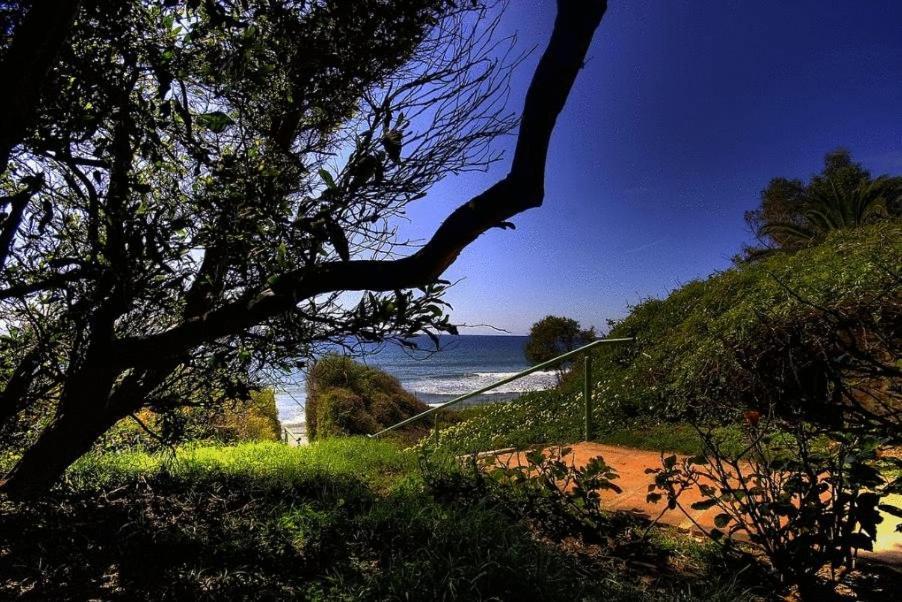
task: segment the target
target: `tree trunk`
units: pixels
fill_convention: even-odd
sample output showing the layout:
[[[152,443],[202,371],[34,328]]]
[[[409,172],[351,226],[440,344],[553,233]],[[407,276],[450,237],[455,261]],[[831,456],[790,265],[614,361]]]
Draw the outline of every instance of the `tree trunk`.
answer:
[[[99,346],[94,346],[89,354],[90,360],[75,369],[76,373],[66,385],[60,401],[56,418],[40,435],[35,443],[26,450],[0,486],[0,492],[7,494],[10,499],[21,500],[35,497],[45,493],[73,462],[89,450],[98,437],[129,411],[126,404],[114,403],[110,395],[118,372],[110,367],[110,356],[97,351]]]
[[[0,492],[5,493],[10,499],[19,500],[34,498],[46,492],[62,475],[67,467],[90,449],[98,437],[122,417],[111,411],[94,412],[82,411],[61,415],[43,431],[37,441],[29,447],[1,485]]]

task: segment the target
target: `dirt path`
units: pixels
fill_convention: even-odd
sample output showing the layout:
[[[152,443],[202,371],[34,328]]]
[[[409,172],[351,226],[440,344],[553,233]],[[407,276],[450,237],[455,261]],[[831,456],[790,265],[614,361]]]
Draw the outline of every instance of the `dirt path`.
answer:
[[[605,462],[619,473],[619,478],[614,482],[624,490],[619,494],[609,491],[602,492],[602,497],[604,508],[635,513],[652,519],[658,516],[665,507],[664,500],[654,504],[646,502],[648,487],[653,477],[645,473],[645,468],[656,468],[661,466],[661,455],[657,452],[619,447],[589,442],[582,442],[567,446],[572,448],[571,458],[579,466],[585,465],[590,459],[600,455],[604,458]],[[884,522],[879,525],[877,542],[873,555],[883,562],[902,565],[902,535],[894,530],[900,520],[884,513]],[[688,532],[698,532],[691,520],[678,509],[665,511],[659,521]],[[720,512],[716,507],[705,511],[689,511],[693,519],[705,529],[714,528],[714,516]],[[696,490],[684,492],[680,502],[689,510],[692,503],[702,499]],[[888,502],[902,507],[902,495],[891,496]]]

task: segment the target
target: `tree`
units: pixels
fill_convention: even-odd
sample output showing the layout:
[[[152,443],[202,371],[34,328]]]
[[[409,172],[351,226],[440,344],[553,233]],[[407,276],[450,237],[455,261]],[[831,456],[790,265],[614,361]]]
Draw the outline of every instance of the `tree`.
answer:
[[[590,342],[597,337],[593,326],[584,331],[577,320],[563,317],[548,315],[531,326],[529,337],[524,350],[527,360],[532,364],[538,364],[549,360],[563,353],[573,350]]]
[[[754,258],[770,248],[793,250],[816,243],[832,230],[859,226],[882,219],[897,218],[902,214],[902,177],[881,176],[875,179],[859,164],[853,162],[848,151],[841,149],[826,154],[824,169],[806,184],[797,179],[775,178],[761,194],[761,207],[745,214],[746,221],[758,238],[765,245],[765,249],[753,248],[746,250],[746,257]]]
[[[443,273],[465,247],[491,228],[509,229],[512,216],[543,203],[545,165],[550,136],[606,8],[605,0],[559,0],[554,28],[528,88],[509,174],[453,211],[425,244],[414,251],[394,234],[393,220],[444,176],[485,167],[499,158],[490,142],[517,124],[503,108],[511,59],[494,37],[495,13],[478,3],[431,0],[333,2],[293,0],[191,0],[187,2],[97,0],[82,4],[42,86],[34,119],[14,146],[0,184],[9,199],[26,199],[6,220],[3,236],[9,250],[0,274],[0,308],[7,375],[0,399],[0,430],[9,429],[46,407],[53,417],[27,447],[1,487],[13,499],[41,493],[111,425],[145,407],[162,413],[181,406],[245,397],[272,371],[286,370],[320,343],[408,338],[419,332],[455,331],[442,309]],[[15,47],[28,14],[12,21],[9,48]]]

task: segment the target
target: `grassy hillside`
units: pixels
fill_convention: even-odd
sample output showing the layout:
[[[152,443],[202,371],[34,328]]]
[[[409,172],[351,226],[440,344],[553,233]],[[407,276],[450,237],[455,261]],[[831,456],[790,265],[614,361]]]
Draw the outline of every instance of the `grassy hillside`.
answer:
[[[635,344],[602,348],[595,353],[595,420],[597,439],[644,444],[656,428],[674,451],[693,451],[695,444],[689,431],[672,432],[666,425],[690,416],[710,418],[727,425],[736,420],[744,409],[782,403],[798,395],[789,366],[831,351],[825,342],[836,333],[828,312],[842,312],[880,330],[882,335],[896,338],[902,330],[899,277],[902,272],[902,225],[895,221],[872,226],[832,233],[823,244],[791,254],[776,254],[754,263],[742,264],[704,280],[690,282],[663,299],[649,299],[634,307],[627,318],[613,326],[610,337],[636,337]],[[571,441],[581,438],[582,411],[580,362],[557,391],[526,395],[511,403],[486,408],[470,419],[444,430],[442,444],[462,452],[550,441]]]

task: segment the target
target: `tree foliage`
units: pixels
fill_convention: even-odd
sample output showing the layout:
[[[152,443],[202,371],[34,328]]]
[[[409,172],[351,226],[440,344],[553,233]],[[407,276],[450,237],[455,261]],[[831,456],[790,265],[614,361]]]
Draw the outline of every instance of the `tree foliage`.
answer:
[[[26,75],[40,86],[40,94],[12,93],[27,117],[7,139],[10,157],[0,181],[6,213],[0,232],[0,305],[6,378],[0,401],[0,428],[23,420],[31,444],[2,487],[11,497],[40,492],[115,422],[146,407],[162,413],[184,406],[245,397],[271,373],[287,370],[321,343],[406,338],[418,332],[454,331],[443,309],[441,275],[467,244],[520,212],[541,205],[547,142],[605,9],[605,1],[561,2],[553,33],[528,91],[510,174],[454,211],[426,244],[415,250],[395,233],[395,220],[444,176],[486,167],[498,158],[490,142],[516,125],[505,107],[507,76],[515,58],[494,34],[497,13],[480,3],[431,0],[333,2],[310,0],[191,0],[187,2],[95,0],[71,5],[73,18],[45,31],[25,27],[40,15],[43,3],[15,4],[5,20],[4,74],[33,63],[12,61],[51,50]]]
[[[746,220],[758,238],[769,248],[794,250],[819,242],[830,232],[837,229],[856,227],[884,219],[902,217],[902,177],[882,176],[875,178],[859,164],[853,161],[847,150],[839,149],[826,155],[822,172],[813,176],[807,184],[798,179],[774,178],[761,194],[761,207],[746,213]],[[745,253],[749,257],[757,257],[764,250],[752,248]]]
[[[533,364],[538,364],[549,360],[563,353],[570,351],[588,343],[596,338],[595,328],[583,329],[578,321],[570,318],[548,315],[532,325],[524,351],[528,361]]]

